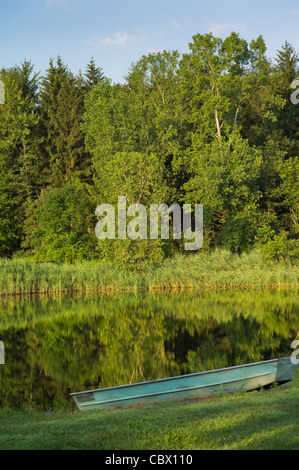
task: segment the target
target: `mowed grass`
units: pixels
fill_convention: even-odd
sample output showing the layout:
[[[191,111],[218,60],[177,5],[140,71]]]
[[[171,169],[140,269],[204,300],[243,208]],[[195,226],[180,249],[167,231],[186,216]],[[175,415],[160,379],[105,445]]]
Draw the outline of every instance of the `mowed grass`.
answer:
[[[205,401],[173,402],[151,405],[147,407],[107,411],[73,412],[61,411],[50,413],[0,411],[0,449],[9,450],[161,450],[299,450],[299,381],[297,376],[293,383],[263,391],[215,397]]]
[[[133,272],[122,269],[110,263],[98,262],[86,262],[73,264],[37,263],[26,260],[18,259],[12,260],[0,259],[0,295],[14,295],[39,293],[44,294],[82,292],[111,292],[172,289],[240,288],[299,288],[299,263],[294,264],[271,261],[265,259],[260,250],[256,249],[251,252],[240,255],[234,254],[224,250],[215,250],[211,254],[199,253],[191,256],[179,255],[165,260],[161,265],[149,268],[144,272]]]

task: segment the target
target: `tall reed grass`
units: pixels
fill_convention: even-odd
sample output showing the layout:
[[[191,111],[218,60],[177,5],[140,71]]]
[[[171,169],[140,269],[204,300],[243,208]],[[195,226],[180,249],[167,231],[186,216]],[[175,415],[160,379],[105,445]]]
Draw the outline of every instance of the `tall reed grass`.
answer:
[[[87,262],[72,264],[38,263],[21,259],[9,260],[0,258],[0,295],[15,295],[41,293],[46,294],[81,292],[158,290],[165,289],[191,289],[226,288],[299,288],[299,264],[282,263],[265,260],[261,251],[257,250],[239,255],[223,250],[215,250],[211,254],[199,253],[195,255],[177,255],[176,257],[167,259],[158,267],[153,267],[142,273],[138,273],[122,270],[110,263]]]

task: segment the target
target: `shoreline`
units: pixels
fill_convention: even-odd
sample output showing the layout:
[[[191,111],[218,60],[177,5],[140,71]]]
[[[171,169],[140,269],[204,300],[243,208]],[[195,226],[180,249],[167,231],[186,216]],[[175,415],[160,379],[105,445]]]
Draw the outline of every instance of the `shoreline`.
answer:
[[[6,298],[26,297],[37,296],[73,295],[82,294],[114,294],[137,293],[160,293],[164,292],[169,294],[174,293],[182,293],[188,291],[198,292],[213,291],[227,291],[232,290],[241,291],[252,290],[250,291],[263,290],[292,291],[299,290],[299,283],[293,284],[287,284],[276,283],[278,284],[256,285],[221,285],[184,286],[178,287],[160,286],[135,289],[134,287],[120,288],[115,288],[111,287],[94,289],[71,289],[53,290],[39,291],[17,292],[0,292],[0,300]]]
[[[66,408],[50,410],[46,412],[31,410],[16,411],[5,408],[0,409],[0,423],[6,431],[0,438],[0,448],[8,450],[21,449],[51,450],[60,449],[103,450],[119,449],[134,450],[162,449],[169,450],[214,450],[298,450],[298,440],[293,431],[298,424],[298,402],[299,378],[298,373],[291,383],[265,390],[217,396],[203,400],[185,401],[115,410],[96,410],[88,412],[72,411]],[[88,433],[88,439],[81,438],[84,433]],[[140,435],[140,425],[144,431]],[[128,429],[127,433],[123,434],[123,429]],[[220,432],[224,428],[226,433]],[[197,425],[197,420],[201,425]]]

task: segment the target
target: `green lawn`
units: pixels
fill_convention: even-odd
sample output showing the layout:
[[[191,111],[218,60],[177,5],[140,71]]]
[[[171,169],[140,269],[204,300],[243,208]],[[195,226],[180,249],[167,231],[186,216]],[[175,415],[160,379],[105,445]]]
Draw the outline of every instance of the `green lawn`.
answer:
[[[58,411],[53,413],[0,411],[0,449],[55,450],[63,449],[120,450],[216,450],[240,449],[263,450],[299,450],[299,379],[298,374],[291,384],[262,391],[228,396],[221,396],[204,401],[178,402],[170,402],[147,407],[122,410],[79,412]]]

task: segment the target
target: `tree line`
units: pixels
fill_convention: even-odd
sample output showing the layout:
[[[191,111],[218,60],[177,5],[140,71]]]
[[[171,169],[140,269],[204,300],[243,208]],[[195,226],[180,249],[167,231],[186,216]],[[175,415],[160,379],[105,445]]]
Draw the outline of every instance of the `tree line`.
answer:
[[[291,103],[291,84],[298,76],[298,56],[292,45],[286,42],[273,60],[268,59],[266,45],[262,35],[249,43],[234,32],[224,40],[209,34],[193,36],[188,53],[181,55],[176,51],[166,51],[143,56],[129,68],[124,84],[114,84],[92,58],[83,73],[73,74],[60,58],[50,60],[48,69],[43,76],[36,72],[30,61],[0,71],[0,78],[5,87],[5,104],[0,106],[0,257],[25,257],[38,261],[73,262],[77,260],[107,258],[128,267],[146,261],[157,262],[183,249],[183,242],[176,240],[98,240],[94,232],[96,223],[95,210],[100,203],[117,204],[117,196],[126,196],[129,204],[140,202],[146,206],[157,203],[204,204],[204,252],[219,246],[238,254],[259,244],[268,257],[291,259],[298,257],[299,190],[299,107]]]

